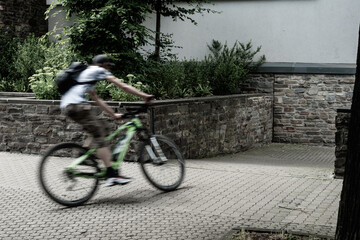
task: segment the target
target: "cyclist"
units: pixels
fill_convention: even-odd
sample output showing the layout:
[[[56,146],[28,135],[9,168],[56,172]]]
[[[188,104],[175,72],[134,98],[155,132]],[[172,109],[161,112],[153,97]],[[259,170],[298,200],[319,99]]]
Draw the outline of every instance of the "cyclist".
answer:
[[[117,171],[113,168],[111,163],[112,155],[110,148],[105,138],[107,133],[106,129],[107,129],[106,123],[97,118],[91,107],[91,106],[86,97],[87,94],[104,111],[116,119],[121,119],[123,114],[115,113],[113,109],[106,104],[105,101],[98,96],[94,88],[96,81],[105,80],[114,84],[126,92],[137,96],[143,98],[146,104],[150,104],[154,96],[143,92],[127,84],[120,81],[110,72],[110,69],[113,64],[107,55],[101,54],[94,57],[90,66],[81,72],[76,80],[81,83],[88,82],[90,84],[79,84],[72,87],[62,96],[60,106],[62,110],[64,110],[65,115],[81,125],[90,136],[84,145],[98,148],[97,155],[104,163],[107,169],[106,176],[107,178],[105,186],[112,186],[116,184],[124,184],[129,183],[132,179],[122,176],[120,176]]]

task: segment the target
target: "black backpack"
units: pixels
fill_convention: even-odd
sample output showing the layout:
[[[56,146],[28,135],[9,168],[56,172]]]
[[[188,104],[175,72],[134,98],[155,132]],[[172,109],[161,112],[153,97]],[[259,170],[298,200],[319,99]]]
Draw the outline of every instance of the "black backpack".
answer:
[[[68,67],[58,74],[55,80],[55,82],[58,87],[58,89],[61,94],[65,94],[70,88],[78,84],[87,84],[90,82],[82,83],[78,83],[76,80],[80,73],[86,69],[87,67],[88,66],[80,62],[72,62]]]

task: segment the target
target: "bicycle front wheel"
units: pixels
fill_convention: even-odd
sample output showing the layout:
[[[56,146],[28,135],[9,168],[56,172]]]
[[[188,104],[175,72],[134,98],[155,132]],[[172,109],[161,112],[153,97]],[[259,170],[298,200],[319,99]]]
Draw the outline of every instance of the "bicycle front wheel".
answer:
[[[185,172],[185,163],[179,150],[177,146],[169,139],[163,136],[154,135],[151,140],[143,143],[140,149],[140,162],[144,175],[153,186],[163,191],[171,191],[176,189],[182,182],[184,178]]]
[[[62,205],[71,207],[80,205],[86,202],[93,196],[97,189],[99,180],[96,176],[100,171],[94,158],[90,157],[70,171],[66,169],[74,160],[87,152],[87,149],[75,143],[61,143],[49,149],[42,158],[39,168],[39,177],[40,183],[46,195],[56,202]]]

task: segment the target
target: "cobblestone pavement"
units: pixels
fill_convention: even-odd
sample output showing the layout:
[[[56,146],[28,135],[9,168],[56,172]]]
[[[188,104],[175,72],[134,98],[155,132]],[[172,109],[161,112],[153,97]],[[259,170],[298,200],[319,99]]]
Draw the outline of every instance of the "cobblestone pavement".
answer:
[[[332,178],[334,155],[334,148],[284,144],[273,144],[253,149],[243,153],[202,160],[187,160],[186,179],[179,190],[168,193],[163,193],[149,185],[142,175],[139,165],[132,163],[124,163],[122,173],[135,179],[132,183],[124,186],[116,186],[109,188],[101,187],[93,199],[85,205],[74,208],[65,208],[51,201],[42,192],[37,181],[37,172],[40,156],[0,152],[0,199],[0,239],[210,239],[220,239],[233,228],[246,227],[277,229],[284,229],[297,232],[329,236],[333,236],[335,232],[342,180]]]

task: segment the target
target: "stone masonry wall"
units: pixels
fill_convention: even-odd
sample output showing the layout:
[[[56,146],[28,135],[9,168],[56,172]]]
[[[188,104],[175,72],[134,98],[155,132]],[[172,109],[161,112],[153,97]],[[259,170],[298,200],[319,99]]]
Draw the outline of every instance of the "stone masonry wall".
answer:
[[[178,145],[182,147],[182,152],[187,156],[199,158],[227,153],[233,153],[243,151],[259,145],[271,143],[272,139],[272,124],[273,120],[272,115],[272,96],[254,95],[234,95],[234,96],[203,98],[196,99],[195,101],[186,101],[173,105],[155,106],[154,113],[154,128],[156,133],[166,135],[175,140]]]
[[[336,124],[336,143],[335,154],[336,158],[335,163],[335,169],[334,173],[336,178],[342,178],[344,175],[346,158],[347,156],[347,147],[350,118],[351,118],[351,113],[350,109],[340,109],[337,111]]]
[[[251,95],[239,95],[227,97],[215,97],[168,101],[158,101],[153,107],[153,114],[149,114],[143,117],[145,124],[151,126],[157,134],[167,135],[179,145],[185,158],[199,158],[228,153],[233,153],[248,149],[258,145],[270,143],[272,138],[272,96],[253,94]],[[61,142],[71,141],[80,142],[84,141],[85,135],[77,124],[67,119],[61,114],[58,101],[42,101],[27,99],[18,99],[0,98],[0,151],[11,151],[25,153],[42,153],[51,145]],[[115,122],[104,114],[98,111],[99,117],[108,122],[112,130],[116,128]],[[116,102],[108,103],[117,111],[124,111]]]
[[[338,108],[346,107],[351,105],[352,95],[355,79],[355,75],[289,74],[255,74],[251,76],[248,84],[244,86],[245,91],[273,93],[274,97],[274,131],[273,142],[294,143],[326,145],[334,146],[335,142],[335,134],[336,130],[335,123],[336,112]]]
[[[45,19],[45,12],[47,8],[46,0],[0,0],[0,29],[6,30],[10,28],[10,29],[14,29],[17,34],[23,37],[33,32],[36,36],[40,36],[46,33],[48,29],[47,22]]]

